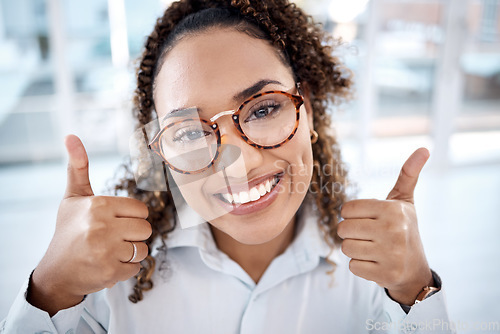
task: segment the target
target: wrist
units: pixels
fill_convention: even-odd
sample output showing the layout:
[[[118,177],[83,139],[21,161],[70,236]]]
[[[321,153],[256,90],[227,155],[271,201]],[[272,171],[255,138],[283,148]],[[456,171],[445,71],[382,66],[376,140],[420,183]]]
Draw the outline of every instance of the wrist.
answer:
[[[434,280],[432,273],[429,268],[429,274],[415,282],[410,283],[403,286],[399,288],[388,288],[387,292],[392,299],[400,304],[410,306],[414,305],[418,297],[425,298],[423,292],[425,288],[431,287],[435,287],[436,283]],[[421,301],[422,299],[418,300]]]
[[[84,295],[73,294],[67,291],[62,285],[58,285],[51,277],[46,276],[36,268],[32,273],[30,277],[26,298],[27,302],[36,307],[49,313],[51,317],[56,314],[60,310],[65,309],[77,305],[84,299]]]

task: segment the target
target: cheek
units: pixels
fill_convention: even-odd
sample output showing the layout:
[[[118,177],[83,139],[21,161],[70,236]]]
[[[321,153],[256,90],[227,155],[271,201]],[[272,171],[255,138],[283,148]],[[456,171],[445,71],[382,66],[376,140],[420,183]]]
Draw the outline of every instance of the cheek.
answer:
[[[307,119],[307,114],[302,108],[301,112],[300,123],[297,132],[294,137],[289,143],[291,146],[288,151],[293,152],[293,154],[290,159],[290,168],[291,176],[295,179],[307,183],[308,186],[312,176],[313,164],[313,159],[312,146],[310,138],[310,131]]]
[[[188,205],[192,207],[192,203],[196,203],[199,199],[201,194],[202,184],[202,179],[196,177],[196,175],[189,175],[181,174],[174,172],[170,172],[171,175],[175,183],[175,187],[169,187],[172,193],[173,198],[176,203],[182,200],[184,200]]]
[[[211,221],[229,213],[226,209],[218,205],[214,205],[214,199],[203,190],[208,182],[214,185],[219,185],[218,189],[225,185],[219,181],[216,181],[221,179],[216,175],[203,173],[190,175],[181,174],[173,172],[171,174],[177,186],[179,191],[172,191],[175,204],[179,203],[184,201],[179,201],[181,198],[175,198],[176,196],[181,197],[188,205],[207,221]],[[186,222],[186,226],[190,226],[191,222]]]
[[[201,209],[204,202],[203,197],[202,189],[205,179],[196,175],[188,175],[172,172],[171,174],[175,183],[177,190],[171,189],[174,201],[178,202],[181,198],[174,198],[177,197],[181,197],[189,206],[194,209],[201,214]]]
[[[276,149],[275,155],[276,161],[275,166],[285,169],[288,177],[286,184],[286,192],[301,201],[307,192],[311,181],[313,168],[313,157],[309,127],[307,121],[307,115],[304,110],[301,114],[300,123],[297,131],[292,139],[282,147]]]
[[[294,187],[290,190],[294,193],[304,195],[304,197],[307,192],[312,178],[313,162],[313,158],[309,140],[309,136],[305,137],[306,141],[304,146],[303,144],[300,150],[295,151],[301,154],[297,154],[294,161],[291,162],[289,170],[289,174],[291,178],[292,187]]]

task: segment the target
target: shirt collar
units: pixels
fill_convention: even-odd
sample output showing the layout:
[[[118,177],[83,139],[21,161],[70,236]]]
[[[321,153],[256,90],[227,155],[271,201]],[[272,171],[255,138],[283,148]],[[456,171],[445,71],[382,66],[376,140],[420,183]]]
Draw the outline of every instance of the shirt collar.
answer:
[[[168,234],[166,241],[167,248],[188,247],[196,247],[206,251],[213,251],[217,249],[211,232],[207,222],[192,209],[188,205],[184,205],[177,209],[177,223],[175,229]]]
[[[319,227],[319,218],[317,213],[315,204],[311,201],[305,201],[299,209],[297,213],[296,228],[296,235],[293,242],[289,247],[293,250],[295,254],[304,254],[304,256],[311,257],[318,256],[323,258],[330,257],[331,249],[325,239],[325,232]]]

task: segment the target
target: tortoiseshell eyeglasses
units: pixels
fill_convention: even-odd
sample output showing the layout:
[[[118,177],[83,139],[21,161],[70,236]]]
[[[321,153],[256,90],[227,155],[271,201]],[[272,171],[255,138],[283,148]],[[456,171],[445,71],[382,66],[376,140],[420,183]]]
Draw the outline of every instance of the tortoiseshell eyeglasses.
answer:
[[[198,108],[190,108],[172,112],[163,118],[160,122],[162,129],[154,138],[149,145],[150,149],[161,157],[171,169],[184,174],[195,174],[203,172],[212,166],[219,157],[221,145],[221,135],[216,120],[223,116],[230,115],[242,139],[252,146],[261,149],[270,149],[279,147],[292,139],[298,128],[300,113],[300,106],[304,103],[301,95],[294,95],[284,91],[271,90],[254,95],[245,101],[235,110],[222,111],[207,120],[199,118]]]

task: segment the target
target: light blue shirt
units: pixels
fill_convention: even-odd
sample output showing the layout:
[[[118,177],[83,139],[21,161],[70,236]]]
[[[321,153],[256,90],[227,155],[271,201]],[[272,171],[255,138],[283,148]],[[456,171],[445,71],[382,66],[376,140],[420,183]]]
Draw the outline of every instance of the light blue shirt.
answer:
[[[51,319],[47,313],[30,305],[25,298],[28,280],[24,284],[7,317],[0,325],[0,333],[215,333],[219,334],[306,333],[451,333],[443,289],[416,305],[406,314],[398,303],[389,298],[383,288],[372,282],[353,275],[348,268],[348,260],[337,247],[331,254],[312,209],[305,207],[298,212],[296,237],[286,251],[274,259],[257,285],[240,266],[217,248],[206,222],[187,229],[176,228],[167,238],[167,255],[157,247],[153,248],[157,263],[157,269],[153,276],[154,288],[144,293],[144,299],[135,304],[127,300],[133,285],[133,280],[118,283],[113,287],[89,295],[79,305],[60,311]],[[337,264],[333,277],[327,273],[332,268],[326,260],[327,256]]]

